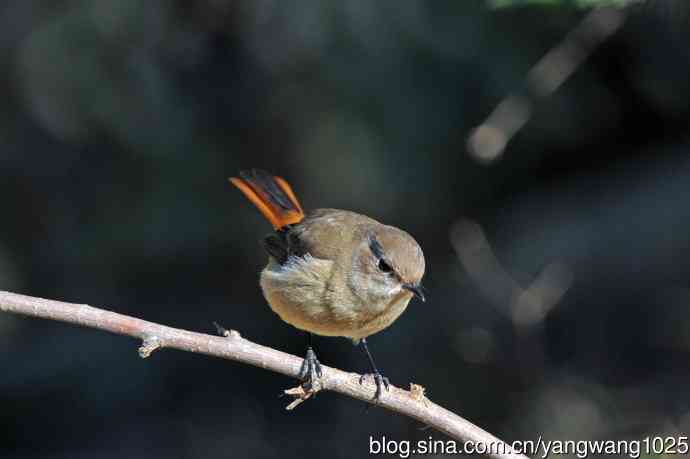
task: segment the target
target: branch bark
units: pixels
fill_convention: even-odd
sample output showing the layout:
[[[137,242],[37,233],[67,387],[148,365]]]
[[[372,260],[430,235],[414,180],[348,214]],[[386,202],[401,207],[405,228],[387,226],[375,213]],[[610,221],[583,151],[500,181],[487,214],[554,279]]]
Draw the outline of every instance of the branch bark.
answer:
[[[111,332],[140,339],[142,344],[138,352],[143,359],[159,348],[170,348],[232,360],[297,378],[302,361],[299,357],[254,343],[244,338],[236,331],[230,331],[223,337],[177,329],[82,304],[74,304],[0,291],[0,311],[64,322]],[[410,392],[391,385],[390,391],[385,391],[377,405],[409,417],[444,433],[460,442],[473,442],[483,448],[489,449],[486,455],[493,458],[527,458],[514,452],[509,445],[461,417],[428,400],[421,386],[411,384]],[[322,365],[323,373],[320,390],[328,390],[370,403],[376,390],[373,383],[359,384],[359,375]],[[292,407],[312,396],[312,392],[304,392],[299,386],[285,392],[297,398]]]

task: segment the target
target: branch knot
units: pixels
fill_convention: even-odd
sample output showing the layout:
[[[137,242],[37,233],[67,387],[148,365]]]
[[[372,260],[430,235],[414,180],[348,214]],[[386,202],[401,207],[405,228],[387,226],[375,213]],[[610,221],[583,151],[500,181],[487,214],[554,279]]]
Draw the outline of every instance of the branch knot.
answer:
[[[139,354],[142,359],[148,358],[152,352],[161,347],[162,347],[162,342],[158,337],[154,336],[149,336],[144,339],[142,345],[138,350]]]

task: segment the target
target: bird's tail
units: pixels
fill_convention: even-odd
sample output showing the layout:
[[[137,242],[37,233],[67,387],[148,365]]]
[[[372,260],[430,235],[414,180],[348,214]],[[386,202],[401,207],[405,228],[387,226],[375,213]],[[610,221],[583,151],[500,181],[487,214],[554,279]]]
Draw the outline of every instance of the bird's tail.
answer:
[[[239,189],[259,210],[269,221],[277,231],[286,226],[300,222],[304,217],[304,212],[289,184],[283,179],[260,169],[253,169],[238,172],[240,177],[230,177],[229,181]]]

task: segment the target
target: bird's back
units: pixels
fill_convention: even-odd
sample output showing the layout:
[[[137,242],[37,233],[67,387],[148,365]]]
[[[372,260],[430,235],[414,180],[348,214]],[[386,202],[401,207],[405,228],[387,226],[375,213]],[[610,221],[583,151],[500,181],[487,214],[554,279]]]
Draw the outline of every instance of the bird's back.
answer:
[[[341,247],[350,245],[351,241],[359,238],[361,234],[369,229],[381,224],[372,218],[354,212],[336,209],[325,208],[313,210],[307,213],[305,219],[288,230],[291,237],[300,243],[305,253],[309,253],[315,258],[340,262],[339,257],[349,256],[348,251],[343,251]]]

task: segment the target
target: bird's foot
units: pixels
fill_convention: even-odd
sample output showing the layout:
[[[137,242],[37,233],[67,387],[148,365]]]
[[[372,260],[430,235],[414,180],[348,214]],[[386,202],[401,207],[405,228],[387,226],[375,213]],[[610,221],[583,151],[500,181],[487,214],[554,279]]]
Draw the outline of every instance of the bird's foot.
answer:
[[[389,378],[385,377],[378,371],[374,373],[367,373],[360,376],[359,380],[360,386],[364,381],[368,377],[372,377],[376,385],[376,391],[373,400],[377,401],[380,400],[382,393],[383,386],[388,392],[390,389],[390,383]]]
[[[302,382],[302,386],[307,392],[312,391],[317,391],[321,388],[315,385],[322,376],[322,370],[321,365],[317,358],[315,353],[311,347],[308,348],[298,376]]]

